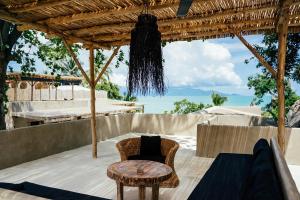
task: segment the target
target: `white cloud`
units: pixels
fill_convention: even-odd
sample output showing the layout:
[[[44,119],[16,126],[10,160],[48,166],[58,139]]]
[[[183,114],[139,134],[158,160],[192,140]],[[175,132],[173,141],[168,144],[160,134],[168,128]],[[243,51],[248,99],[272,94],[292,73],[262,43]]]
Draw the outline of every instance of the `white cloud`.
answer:
[[[110,77],[110,81],[120,86],[121,86],[125,87],[126,85],[127,76],[125,74],[117,73],[113,73]]]
[[[234,70],[234,66],[231,55],[228,49],[223,46],[219,44],[208,42],[195,41],[190,43],[184,42],[178,42],[169,44],[164,48],[165,66],[165,73],[170,87],[171,86],[190,86],[194,87],[213,86],[234,86],[241,85],[242,81],[238,74]]]

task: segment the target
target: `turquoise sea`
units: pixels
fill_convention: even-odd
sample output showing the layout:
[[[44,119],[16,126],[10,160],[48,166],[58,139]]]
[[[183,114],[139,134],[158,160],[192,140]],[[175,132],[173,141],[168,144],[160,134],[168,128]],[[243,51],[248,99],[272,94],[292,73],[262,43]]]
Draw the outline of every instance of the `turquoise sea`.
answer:
[[[207,96],[171,96],[155,97],[151,96],[143,97],[138,97],[138,103],[146,104],[145,105],[145,113],[164,113],[164,111],[169,111],[173,109],[174,107],[174,102],[179,101],[185,98],[192,102],[198,103],[211,104],[212,104],[211,100],[211,96]],[[225,102],[224,106],[248,106],[250,105],[253,98],[253,96],[228,95],[225,95],[229,98],[227,102]],[[261,106],[263,106],[267,103],[270,102],[271,98],[270,96],[266,96],[264,102]]]

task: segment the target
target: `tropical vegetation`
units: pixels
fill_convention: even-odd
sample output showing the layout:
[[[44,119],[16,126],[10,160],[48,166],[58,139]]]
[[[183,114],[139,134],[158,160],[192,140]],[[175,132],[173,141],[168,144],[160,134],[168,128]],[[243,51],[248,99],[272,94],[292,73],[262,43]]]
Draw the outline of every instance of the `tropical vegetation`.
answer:
[[[44,73],[54,75],[59,79],[61,75],[69,75],[80,76],[79,71],[64,45],[63,41],[59,38],[54,37],[49,39],[46,34],[31,30],[22,32],[18,31],[16,25],[11,23],[0,20],[0,130],[6,129],[5,116],[7,109],[6,104],[8,101],[6,94],[8,87],[6,83],[6,78],[7,72],[12,72],[16,70],[14,66],[18,66],[23,75],[30,76],[36,72],[36,63],[37,59],[41,60],[46,65],[47,69],[44,70]],[[108,77],[109,75],[109,70],[104,76],[105,81],[101,81],[99,88],[108,88],[109,92],[111,98],[118,98],[122,95],[117,94],[118,90],[116,90],[115,85],[111,84]],[[102,50],[96,50],[95,65],[96,71],[100,71],[106,59]],[[76,44],[71,46],[72,49],[77,56],[83,48],[81,45]],[[120,52],[118,55],[118,59],[115,65],[117,68],[124,59],[124,53]]]
[[[278,115],[278,104],[277,89],[276,82],[274,78],[259,62],[257,65],[257,68],[261,69],[261,72],[252,76],[248,77],[248,86],[250,89],[254,89],[255,95],[252,104],[257,105],[262,104],[266,95],[272,96],[271,101],[266,104],[263,108],[265,115],[271,117],[277,121]],[[286,69],[285,78],[285,100],[286,113],[299,97],[296,93],[291,87],[290,81],[295,81],[296,83],[300,83],[300,59],[299,55],[300,41],[300,36],[299,32],[294,34],[288,34],[287,41]],[[268,34],[264,35],[261,45],[255,45],[256,49],[275,70],[277,70],[278,59],[278,37],[276,33],[272,34]],[[245,61],[247,63],[254,58],[253,57]]]
[[[192,102],[187,99],[182,99],[182,100],[174,102],[174,109],[168,112],[169,111],[165,111],[165,113],[175,114],[186,114],[196,112],[206,108],[212,107],[213,106],[209,104],[197,103]],[[221,95],[215,92],[213,92],[211,96],[212,102],[214,106],[220,106],[222,105],[227,101],[227,97]]]

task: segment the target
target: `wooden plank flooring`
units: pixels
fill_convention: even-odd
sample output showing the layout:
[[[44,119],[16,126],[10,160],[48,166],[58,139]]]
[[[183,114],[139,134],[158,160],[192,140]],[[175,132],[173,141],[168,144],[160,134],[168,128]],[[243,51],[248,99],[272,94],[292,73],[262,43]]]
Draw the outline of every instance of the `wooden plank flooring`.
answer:
[[[110,199],[116,199],[116,186],[115,182],[107,177],[106,170],[109,164],[120,160],[119,155],[115,146],[115,143],[122,139],[141,135],[139,134],[131,133],[105,141],[98,144],[99,159],[92,159],[91,145],[68,151],[23,164],[9,168],[0,171],[0,182],[16,183],[20,183],[25,181],[43,185],[96,196],[103,197]],[[179,142],[181,146],[175,157],[175,165],[176,171],[180,179],[180,184],[177,188],[171,189],[160,189],[160,200],[183,200],[187,198],[212,163],[213,159],[209,158],[195,157],[196,143],[196,138],[189,136],[162,136],[173,139]],[[138,199],[138,188],[124,187],[124,195],[125,199],[132,200]],[[147,199],[151,199],[151,189],[147,187],[146,194]],[[1,198],[1,190],[0,195]]]

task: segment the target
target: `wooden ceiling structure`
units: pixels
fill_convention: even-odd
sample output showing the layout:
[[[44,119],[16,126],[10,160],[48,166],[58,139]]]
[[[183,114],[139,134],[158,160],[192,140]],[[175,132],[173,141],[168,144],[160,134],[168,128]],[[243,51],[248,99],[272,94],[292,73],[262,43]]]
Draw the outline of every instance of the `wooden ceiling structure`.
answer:
[[[187,41],[229,37],[237,36],[242,42],[270,72],[277,82],[279,110],[278,133],[278,141],[283,152],[286,146],[285,141],[284,77],[285,67],[286,43],[287,33],[300,32],[300,0],[194,0],[187,16],[178,18],[176,15],[180,0],[149,0],[149,11],[158,18],[158,25],[164,41]],[[95,77],[94,70],[94,48],[110,49],[116,47],[105,68],[106,69],[121,46],[130,44],[130,32],[137,21],[137,17],[145,7],[144,0],[13,0],[0,0],[0,19],[17,24],[20,31],[32,29],[44,32],[51,36],[62,37],[70,53],[83,75],[90,85],[91,89],[91,102],[95,97],[95,85],[103,73]],[[277,32],[279,36],[279,42],[278,67],[270,66],[243,37],[243,35],[264,34],[262,33]],[[86,74],[69,45],[72,43],[81,43],[90,50],[90,76]],[[95,105],[92,101],[91,107],[92,115],[93,147],[96,148]],[[93,156],[97,157],[97,150],[93,149]]]
[[[31,0],[0,0],[1,10],[0,14],[2,18],[20,24],[19,30],[23,30],[34,29],[54,35],[63,36],[71,43],[83,43],[88,46],[94,43],[94,47],[110,48],[116,46],[128,45],[130,42],[130,33],[144,7],[143,0],[38,0],[33,1]],[[233,30],[241,32],[242,35],[258,34],[275,31],[277,20],[280,4],[280,0],[194,0],[187,16],[180,18],[176,17],[176,13],[179,5],[179,0],[150,0],[150,13],[157,16],[159,29],[162,34],[162,40],[167,41],[186,41],[215,38],[233,37]],[[289,23],[289,32],[298,32],[300,24],[300,0],[291,2],[289,13],[290,18]]]

